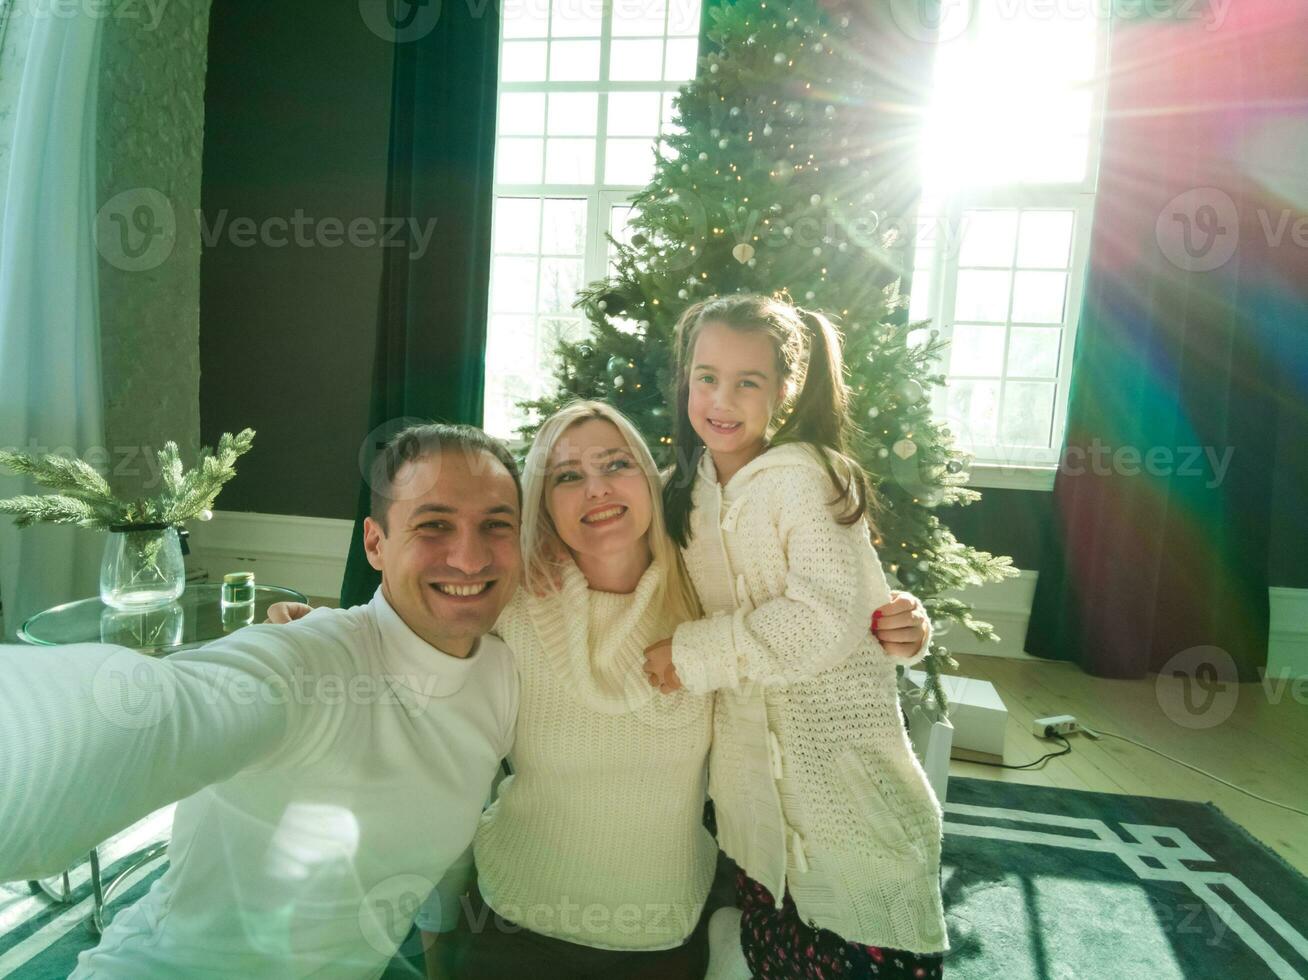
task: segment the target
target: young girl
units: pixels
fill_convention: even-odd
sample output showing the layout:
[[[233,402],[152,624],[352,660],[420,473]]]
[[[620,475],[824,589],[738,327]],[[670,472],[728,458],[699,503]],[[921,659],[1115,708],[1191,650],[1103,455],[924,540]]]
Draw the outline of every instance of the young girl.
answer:
[[[719,845],[740,865],[739,909],[722,909],[709,926],[714,958],[708,977],[938,977],[947,943],[939,883],[942,812],[910,747],[898,707],[895,663],[865,629],[872,610],[888,595],[884,575],[868,536],[868,477],[845,453],[848,419],[838,334],[826,318],[774,297],[735,295],[706,300],[687,309],[677,325],[678,391],[674,445],[677,463],[664,491],[669,532],[680,545],[707,618],[681,624],[668,639],[647,648],[646,678],[663,691],[717,692],[709,787],[716,806]]]

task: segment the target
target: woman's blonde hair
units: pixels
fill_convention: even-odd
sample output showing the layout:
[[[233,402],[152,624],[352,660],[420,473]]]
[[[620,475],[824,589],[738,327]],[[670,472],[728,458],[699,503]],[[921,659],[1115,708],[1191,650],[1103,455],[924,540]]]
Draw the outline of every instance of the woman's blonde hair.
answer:
[[[523,472],[522,549],[525,587],[534,595],[544,595],[558,591],[562,567],[573,559],[559,535],[545,504],[550,456],[559,438],[574,425],[593,419],[608,421],[618,429],[647,481],[651,503],[651,521],[648,533],[649,548],[662,573],[654,601],[662,603],[667,614],[678,623],[699,618],[700,606],[682,562],[680,550],[668,535],[662,507],[662,486],[657,466],[644,440],[628,418],[610,405],[596,401],[574,401],[564,406],[542,424],[529,450]]]

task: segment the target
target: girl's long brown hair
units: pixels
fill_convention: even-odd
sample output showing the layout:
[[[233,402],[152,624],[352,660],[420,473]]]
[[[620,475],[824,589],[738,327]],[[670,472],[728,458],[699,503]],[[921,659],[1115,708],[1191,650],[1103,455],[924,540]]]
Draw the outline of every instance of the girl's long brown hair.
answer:
[[[764,333],[773,343],[778,373],[788,393],[779,407],[781,421],[771,439],[771,444],[804,443],[814,447],[837,493],[832,503],[844,507],[838,521],[849,526],[867,515],[869,503],[869,480],[863,468],[847,454],[851,428],[839,333],[823,314],[798,308],[782,296],[735,294],[706,299],[687,308],[678,320],[674,335],[677,385],[675,397],[676,413],[673,430],[674,468],[664,487],[665,518],[670,535],[683,548],[689,543],[694,477],[705,447],[691,425],[688,410],[691,362],[697,335],[705,323],[721,323],[734,330]]]

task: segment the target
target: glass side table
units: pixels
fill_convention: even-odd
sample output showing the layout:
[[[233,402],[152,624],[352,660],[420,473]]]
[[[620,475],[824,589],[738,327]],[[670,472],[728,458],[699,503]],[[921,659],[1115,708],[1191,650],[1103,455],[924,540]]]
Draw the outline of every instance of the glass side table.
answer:
[[[19,640],[37,647],[89,642],[113,643],[153,656],[164,656],[211,642],[253,623],[265,621],[269,606],[280,601],[307,602],[307,597],[296,591],[276,586],[256,585],[254,604],[222,608],[220,584],[200,584],[188,586],[179,598],[163,608],[145,611],[119,611],[106,606],[98,597],[76,601],[49,609],[30,617],[18,630]],[[107,882],[102,879],[98,848],[93,848],[88,854],[89,878],[92,889],[92,910],[87,923],[97,937],[105,926],[104,908],[131,874],[165,854],[168,841],[161,841],[126,856],[124,869]],[[44,881],[29,881],[29,885],[62,906],[75,903],[69,874],[66,870],[53,885]]]

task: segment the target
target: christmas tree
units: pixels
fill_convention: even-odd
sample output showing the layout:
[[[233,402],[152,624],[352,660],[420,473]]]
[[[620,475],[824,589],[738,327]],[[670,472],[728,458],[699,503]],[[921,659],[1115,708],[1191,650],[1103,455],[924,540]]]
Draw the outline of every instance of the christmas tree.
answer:
[[[923,96],[885,67],[887,26],[868,4],[832,11],[810,4],[759,3],[717,6],[698,78],[681,89],[675,103],[679,132],[664,139],[650,184],[635,197],[628,242],[615,241],[614,275],[583,290],[576,304],[591,323],[588,338],[558,344],[557,393],[525,405],[540,420],[574,398],[606,399],[635,421],[662,466],[671,462],[672,327],[688,303],[719,293],[787,291],[798,304],[826,312],[842,328],[852,414],[861,431],[853,448],[878,487],[875,543],[889,578],[921,597],[938,629],[954,620],[986,640],[995,636],[991,625],[973,619],[969,605],[942,593],[1016,574],[1010,560],[965,546],[937,518],[937,507],[969,504],[981,496],[966,486],[969,457],[955,446],[950,430],[931,417],[930,391],[944,383],[937,358],[944,345],[935,332],[908,321],[899,285],[912,244],[904,233],[915,200],[913,153],[921,113],[904,110]],[[944,705],[937,676],[942,662],[954,666],[942,644],[927,658],[928,694]]]

